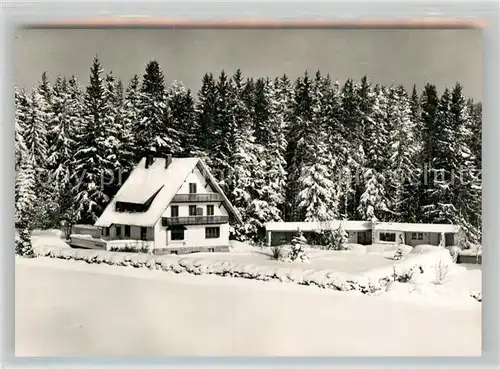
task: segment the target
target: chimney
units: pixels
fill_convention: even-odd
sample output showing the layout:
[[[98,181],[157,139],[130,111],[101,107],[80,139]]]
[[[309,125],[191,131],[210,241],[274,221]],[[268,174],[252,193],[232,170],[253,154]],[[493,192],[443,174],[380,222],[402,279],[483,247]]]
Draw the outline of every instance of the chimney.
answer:
[[[172,154],[171,156],[170,154],[166,156],[165,167],[165,169],[169,167],[172,162]]]
[[[153,162],[153,157],[151,155],[147,155],[146,158],[145,167],[146,169],[150,167]]]

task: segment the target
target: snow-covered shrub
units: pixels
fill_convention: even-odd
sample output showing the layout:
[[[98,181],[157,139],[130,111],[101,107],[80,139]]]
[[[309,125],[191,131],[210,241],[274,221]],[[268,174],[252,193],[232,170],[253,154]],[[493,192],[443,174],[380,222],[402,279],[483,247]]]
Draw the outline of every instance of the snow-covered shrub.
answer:
[[[288,255],[289,260],[294,261],[299,261],[304,262],[309,260],[309,258],[306,250],[307,244],[306,240],[301,231],[299,230],[291,242],[290,251]]]
[[[271,249],[271,256],[273,260],[283,261],[287,258],[287,254],[286,249],[284,246],[285,245],[278,245],[276,246],[272,246]]]
[[[147,253],[149,252],[149,248],[147,246],[137,247],[129,246],[126,246],[122,247],[111,247],[109,251],[117,252],[121,252],[140,253]]]
[[[397,261],[402,259],[403,257],[403,251],[401,247],[398,247],[393,257],[393,260]]]
[[[457,262],[460,251],[460,248],[457,246],[449,246],[451,247],[447,247],[448,251],[449,251],[452,258],[453,263],[455,263]]]
[[[414,246],[411,252],[413,254],[425,254],[435,252],[441,250],[441,249],[436,246],[423,244],[421,245]]]
[[[367,252],[367,247],[363,245],[359,244],[346,244],[345,247],[346,250],[357,254],[366,254]]]
[[[346,247],[348,240],[348,233],[343,229],[341,225],[336,229],[332,229],[328,226],[324,227],[320,233],[320,237],[321,243],[323,247],[329,250],[345,250],[348,248]]]
[[[440,258],[434,266],[435,278],[435,283],[438,284],[442,284],[446,281],[449,270],[449,266],[447,262],[442,258]]]

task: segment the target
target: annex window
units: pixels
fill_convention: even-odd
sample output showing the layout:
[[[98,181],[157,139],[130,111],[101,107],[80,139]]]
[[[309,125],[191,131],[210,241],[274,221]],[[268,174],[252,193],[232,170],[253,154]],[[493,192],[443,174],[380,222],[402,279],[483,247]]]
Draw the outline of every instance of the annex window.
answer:
[[[215,239],[220,237],[220,227],[206,227],[205,229],[205,233],[206,239]]]
[[[176,241],[180,240],[184,240],[184,227],[180,226],[182,227],[172,227],[171,232],[171,240]]]
[[[171,217],[178,217],[179,215],[179,209],[178,205],[174,205],[172,206],[171,207]]]
[[[141,240],[146,241],[147,239],[147,228],[145,227],[141,227]]]
[[[197,214],[197,206],[195,205],[189,205],[189,215],[192,216],[196,216]]]
[[[413,232],[412,235],[412,240],[423,240],[423,233],[421,233]]]
[[[125,225],[124,229],[124,233],[125,237],[130,237],[131,233],[131,230],[130,225]]]
[[[116,237],[120,237],[121,235],[121,227],[120,225],[116,225]]]
[[[213,216],[214,214],[214,205],[207,205],[206,208],[206,215],[209,216]]]
[[[189,192],[190,194],[194,194],[197,193],[197,187],[196,183],[189,183]]]
[[[385,242],[395,242],[396,240],[396,234],[394,233],[382,232],[384,233],[380,233],[380,241]]]

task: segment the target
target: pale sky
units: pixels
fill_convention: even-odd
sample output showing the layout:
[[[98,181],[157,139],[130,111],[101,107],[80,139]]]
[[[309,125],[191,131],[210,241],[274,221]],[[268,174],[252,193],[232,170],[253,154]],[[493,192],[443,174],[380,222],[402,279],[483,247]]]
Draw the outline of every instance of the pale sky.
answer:
[[[402,84],[410,90],[415,83],[420,90],[426,82],[434,83],[440,92],[446,87],[452,87],[457,81],[461,83],[467,96],[480,100],[482,96],[482,30],[418,29],[269,29],[209,29],[205,30],[185,29],[25,29],[17,35],[14,53],[16,86],[29,88],[38,81],[43,71],[47,71],[53,81],[58,74],[69,77],[74,74],[83,85],[88,82],[89,69],[94,56],[98,55],[105,71],[111,70],[127,84],[134,74],[142,75],[147,62],[155,58],[163,69],[167,83],[178,79],[197,93],[204,72],[219,73],[223,69],[230,74],[240,67],[245,76],[257,77],[264,76],[275,77],[287,73],[292,79],[302,74],[306,69],[314,74],[318,68],[323,74],[330,73],[333,79],[342,83],[348,78],[359,80],[365,73],[373,83],[392,84]]]

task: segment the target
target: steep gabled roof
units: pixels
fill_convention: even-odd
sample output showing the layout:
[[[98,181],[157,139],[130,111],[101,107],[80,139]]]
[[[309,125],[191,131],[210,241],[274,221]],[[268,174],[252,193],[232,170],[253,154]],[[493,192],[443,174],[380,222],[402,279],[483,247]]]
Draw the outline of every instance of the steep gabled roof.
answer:
[[[150,166],[146,169],[146,158],[143,158],[132,172],[96,222],[94,226],[103,227],[108,227],[112,224],[119,224],[149,227],[154,226],[189,175],[195,168],[199,168],[202,173],[218,193],[222,195],[225,206],[238,222],[242,222],[239,214],[229,201],[206,166],[200,158],[173,158],[171,164],[165,168],[166,158],[156,158]],[[116,202],[142,204],[156,194],[149,208],[144,212],[116,212]]]

